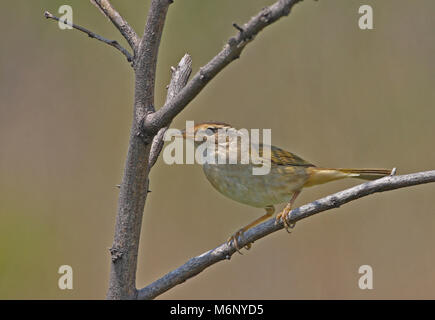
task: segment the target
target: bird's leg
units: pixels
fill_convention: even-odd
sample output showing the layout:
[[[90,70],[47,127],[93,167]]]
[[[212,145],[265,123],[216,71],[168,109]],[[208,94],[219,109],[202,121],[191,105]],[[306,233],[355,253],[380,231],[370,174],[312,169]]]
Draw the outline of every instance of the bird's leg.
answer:
[[[255,220],[249,224],[244,227],[240,229],[230,237],[229,237],[227,241],[228,245],[230,245],[232,241],[233,242],[236,249],[240,254],[242,254],[238,245],[238,241],[237,239],[245,232],[251,228],[262,222],[270,217],[274,214],[275,210],[274,206],[270,205],[265,208],[266,212],[266,214]],[[249,250],[250,249],[252,244],[250,243],[245,246],[245,248]]]
[[[301,191],[298,191],[294,192],[289,202],[283,210],[283,211],[278,214],[276,218],[276,223],[281,219],[283,223],[284,227],[289,234],[290,232],[289,228],[290,229],[294,228],[295,224],[296,223],[289,224],[289,219],[290,217],[288,215],[291,211],[294,203]]]

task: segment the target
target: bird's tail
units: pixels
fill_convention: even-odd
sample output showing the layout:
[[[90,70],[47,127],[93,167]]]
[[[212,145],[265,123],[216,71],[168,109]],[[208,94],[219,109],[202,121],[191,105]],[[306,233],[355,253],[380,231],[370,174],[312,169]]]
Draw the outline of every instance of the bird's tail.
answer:
[[[306,169],[308,169],[310,174],[308,179],[304,186],[307,187],[320,184],[349,177],[353,178],[357,178],[365,180],[374,180],[391,174],[393,170],[387,169],[372,169],[366,168],[362,169],[344,168],[338,168],[334,169],[330,168],[324,168],[310,167]]]

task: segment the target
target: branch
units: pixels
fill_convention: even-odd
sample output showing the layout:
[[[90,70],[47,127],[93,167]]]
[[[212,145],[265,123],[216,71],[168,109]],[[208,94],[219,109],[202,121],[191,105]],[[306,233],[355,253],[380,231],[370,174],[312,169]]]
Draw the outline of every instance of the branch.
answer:
[[[148,161],[150,153],[152,140],[148,141],[140,135],[140,124],[145,115],[153,111],[155,78],[158,50],[168,8],[171,2],[167,0],[152,0],[148,14],[144,35],[137,48],[133,64],[135,75],[135,89],[133,119],[130,134],[129,144],[123,177],[120,189],[113,244],[110,250],[112,260],[110,274],[109,287],[107,295],[107,299],[135,299],[137,292],[135,285],[139,242],[144,208],[148,191],[148,176],[149,170]]]
[[[123,47],[115,40],[110,40],[103,37],[85,28],[72,23],[67,22],[66,20],[62,20],[59,18],[53,15],[49,12],[45,10],[44,15],[47,19],[52,19],[58,21],[59,21],[76,29],[87,34],[90,38],[93,38],[103,42],[117,49],[126,56],[127,59],[130,63],[133,59],[133,56]]]
[[[108,0],[90,0],[92,4],[96,6],[115,26],[119,30],[122,35],[127,41],[134,52],[136,52],[140,39],[134,30],[120,14],[116,11]]]
[[[435,182],[435,170],[417,173],[397,176],[389,176],[373,181],[362,184],[336,193],[302,206],[293,210],[289,214],[289,223],[295,223],[300,220],[321,212],[340,207],[342,205],[349,202],[378,192],[382,192],[426,183]],[[222,260],[229,260],[236,251],[235,247],[225,243],[216,248],[191,259],[183,265],[167,274],[158,280],[138,291],[138,299],[152,299],[156,297],[192,277],[198,274],[205,269]],[[267,221],[247,231],[239,241],[239,246],[243,247],[248,244],[260,239],[283,228],[282,222],[275,223],[275,218],[272,218]]]
[[[207,84],[212,79],[226,66],[239,57],[245,46],[254,39],[259,32],[282,17],[288,15],[294,5],[303,0],[280,0],[272,5],[261,10],[257,15],[253,17],[242,27],[236,26],[239,31],[237,35],[230,38],[222,50],[213,59],[200,69],[175,98],[165,103],[165,105],[157,111],[148,115],[145,122],[145,134],[154,136],[160,128],[168,125],[172,120],[176,116],[186,107],[188,103],[194,99]]]
[[[176,68],[171,67],[172,75],[167,94],[166,103],[168,102],[176,96],[186,84],[191,73],[192,69],[192,60],[189,54],[185,54],[178,64]],[[169,126],[165,126],[159,130],[156,136],[154,136],[151,148],[149,160],[149,168],[151,168],[155,163],[162,149],[163,145],[163,139],[166,132]]]

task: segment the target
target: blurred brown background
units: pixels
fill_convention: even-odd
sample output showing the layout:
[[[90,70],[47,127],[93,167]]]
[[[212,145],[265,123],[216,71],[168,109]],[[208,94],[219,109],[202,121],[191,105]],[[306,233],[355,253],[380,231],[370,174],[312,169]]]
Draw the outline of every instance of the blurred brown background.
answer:
[[[109,248],[112,242],[118,190],[125,159],[132,112],[133,74],[124,57],[117,51],[77,31],[60,30],[55,22],[43,19],[44,9],[56,14],[60,4],[71,4],[74,10],[74,22],[111,39],[122,39],[116,29],[87,1],[0,1],[1,52],[0,62],[0,298],[56,298],[73,299],[104,298],[107,290],[109,266]],[[335,0],[330,1],[305,1],[295,7],[291,15],[263,31],[236,61],[218,75],[173,123],[173,127],[183,127],[186,120],[221,120],[245,128],[272,128],[272,142],[318,165],[346,167],[398,167],[399,174],[434,169],[435,79],[434,0],[359,1]],[[435,298],[435,212],[434,185],[423,185],[371,196],[300,222],[291,235],[281,231],[255,243],[250,252],[214,266],[160,297],[193,299],[246,298],[288,299],[302,298]],[[146,206],[140,247],[137,285],[142,287],[195,256],[222,243],[235,230],[261,215],[264,211],[239,204],[219,195],[206,180],[199,166],[168,166],[160,159],[151,174],[151,192]],[[176,65],[185,52],[192,54],[195,72],[222,48],[226,40],[236,32],[231,23],[243,23],[273,0],[176,1],[170,8],[160,49],[155,105],[162,106],[171,65]],[[113,4],[138,32],[142,35],[149,0],[112,0]],[[297,201],[299,205],[356,184],[359,180],[347,180],[305,190]],[[368,3],[374,8],[374,30],[363,31],[358,28],[358,7]],[[74,289],[62,291],[57,287],[59,265],[70,264],[74,271]],[[364,264],[372,265],[374,272],[374,290],[358,289],[358,267]]]

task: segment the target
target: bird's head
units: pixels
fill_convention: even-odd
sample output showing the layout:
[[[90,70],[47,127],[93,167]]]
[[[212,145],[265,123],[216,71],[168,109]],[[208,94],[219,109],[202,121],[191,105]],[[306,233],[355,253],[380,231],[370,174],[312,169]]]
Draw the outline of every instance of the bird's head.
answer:
[[[216,134],[221,133],[229,129],[234,129],[232,126],[226,123],[214,121],[209,121],[201,123],[195,125],[192,130],[182,130],[182,137],[185,139],[195,139],[195,142],[201,142],[205,140],[209,136],[218,135]]]

